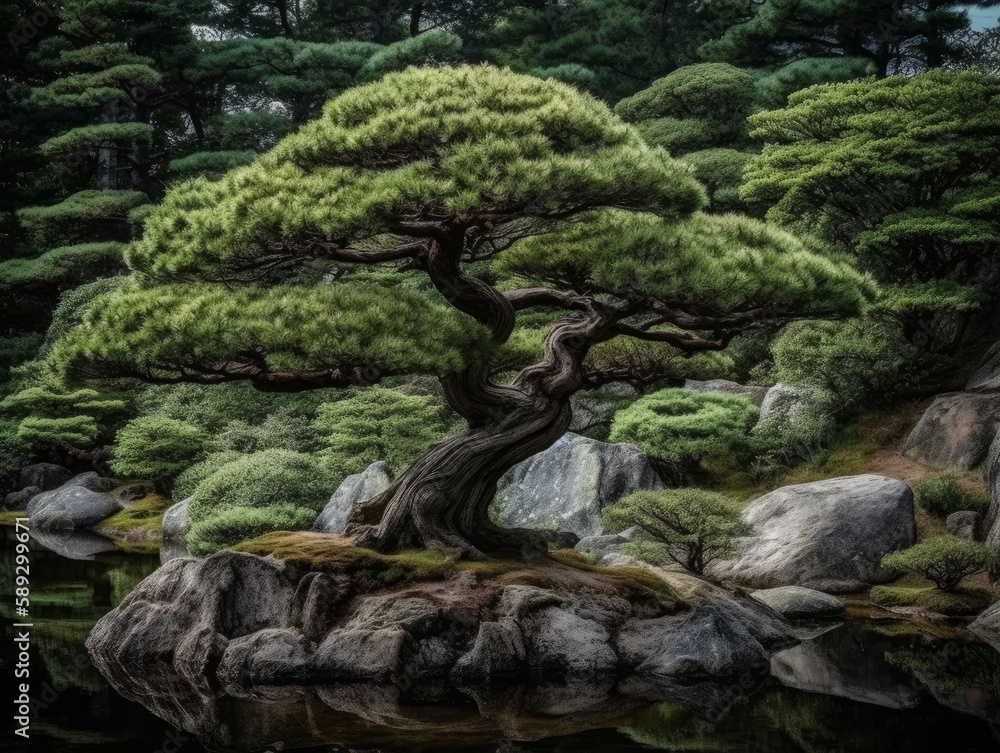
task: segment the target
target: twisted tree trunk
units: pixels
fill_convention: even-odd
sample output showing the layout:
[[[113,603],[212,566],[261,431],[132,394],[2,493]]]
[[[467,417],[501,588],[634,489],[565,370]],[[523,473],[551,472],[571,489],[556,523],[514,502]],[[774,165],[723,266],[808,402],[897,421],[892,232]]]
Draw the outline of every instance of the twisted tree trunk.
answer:
[[[484,370],[473,368],[443,380],[449,404],[469,421],[470,431],[435,445],[414,462],[384,493],[354,508],[348,520],[346,533],[359,545],[386,551],[410,547],[439,549],[453,555],[477,558],[498,553],[529,554],[545,550],[554,534],[534,530],[500,528],[489,519],[489,508],[501,477],[513,466],[553,445],[567,430],[571,421],[570,396],[584,385],[582,363],[590,344],[598,340],[607,321],[597,312],[557,323],[548,334],[544,360],[524,370],[510,386],[491,385]]]

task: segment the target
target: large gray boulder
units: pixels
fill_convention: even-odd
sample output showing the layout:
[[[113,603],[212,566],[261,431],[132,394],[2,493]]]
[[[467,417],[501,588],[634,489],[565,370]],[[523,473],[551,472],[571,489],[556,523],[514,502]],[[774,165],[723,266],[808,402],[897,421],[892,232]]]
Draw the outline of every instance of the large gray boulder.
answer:
[[[915,534],[912,493],[907,485],[897,480],[875,475],[859,475],[783,487],[751,503],[743,512],[743,518],[754,527],[754,533],[741,540],[736,557],[710,565],[710,573],[718,578],[732,580],[756,588],[797,585],[833,593],[852,592],[892,578],[894,574],[879,565],[883,555],[913,545]]]
[[[962,470],[970,470],[983,461],[1000,426],[1000,393],[983,393],[961,392],[938,395],[907,438],[904,445],[904,453],[907,457],[935,467]]]
[[[758,406],[762,405],[769,391],[767,387],[742,385],[729,380],[718,379],[703,381],[689,379],[684,382],[684,388],[699,392],[717,392],[748,397]]]
[[[50,463],[38,463],[24,467],[20,474],[20,482],[22,487],[36,486],[43,491],[47,491],[57,488],[72,478],[74,474],[64,467]]]
[[[174,504],[164,512],[162,520],[162,536],[165,541],[183,541],[190,529],[191,522],[187,511],[189,498]]]
[[[102,477],[96,472],[91,471],[79,474],[73,477],[66,482],[62,486],[66,487],[71,486],[78,486],[94,492],[103,493],[108,492],[115,488],[117,484],[113,478]]]
[[[1000,391],[1000,342],[996,342],[989,350],[983,358],[978,368],[971,376],[966,385],[966,391]]]
[[[606,443],[567,433],[550,448],[517,465],[505,474],[500,481],[493,506],[502,526],[531,528],[542,527],[570,531],[582,537],[601,533],[601,510],[638,489],[662,489],[663,484],[646,455],[632,445]]]
[[[53,490],[36,495],[27,505],[27,513],[33,527],[45,529],[68,530],[90,527],[99,523],[123,508],[118,499],[92,491],[81,486],[64,486]]]
[[[973,622],[968,625],[969,629],[995,648],[1000,652],[1000,602],[997,602],[981,613]]]
[[[759,590],[752,593],[751,597],[768,606],[787,619],[820,618],[836,617],[845,613],[845,604],[834,596],[799,586],[785,586],[775,588]]]
[[[316,530],[334,534],[343,532],[349,514],[354,505],[371,498],[388,488],[392,482],[393,476],[390,466],[382,460],[370,464],[363,472],[348,476],[335,491],[315,522],[313,528]]]

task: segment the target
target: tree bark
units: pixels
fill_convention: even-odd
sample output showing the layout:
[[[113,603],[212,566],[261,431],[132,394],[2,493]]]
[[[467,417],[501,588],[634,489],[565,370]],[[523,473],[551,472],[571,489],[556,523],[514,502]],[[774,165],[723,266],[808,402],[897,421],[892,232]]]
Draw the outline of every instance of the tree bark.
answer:
[[[510,386],[490,384],[485,370],[473,368],[443,380],[448,403],[469,422],[470,431],[435,445],[412,464],[384,493],[354,508],[348,520],[346,532],[358,545],[386,551],[408,548],[436,548],[453,556],[479,558],[494,554],[518,554],[525,557],[544,550],[557,533],[499,527],[488,518],[499,479],[514,465],[552,446],[568,429],[572,415],[569,397],[585,384],[582,364],[590,345],[608,337],[614,320],[595,309],[584,315],[568,318],[554,324],[547,337],[544,358],[521,373]]]

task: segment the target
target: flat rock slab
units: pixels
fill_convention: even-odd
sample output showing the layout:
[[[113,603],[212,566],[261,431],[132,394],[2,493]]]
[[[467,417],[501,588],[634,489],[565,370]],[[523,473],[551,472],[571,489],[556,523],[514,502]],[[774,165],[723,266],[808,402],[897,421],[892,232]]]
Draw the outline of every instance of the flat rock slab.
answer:
[[[713,576],[734,581],[757,589],[795,585],[831,593],[844,593],[860,590],[871,584],[889,581],[895,574],[880,565],[885,554],[913,545],[915,538],[912,492],[906,484],[890,478],[866,474],[783,487],[751,503],[743,512],[743,519],[754,527],[754,533],[742,539],[735,559],[713,563],[709,569]]]
[[[494,505],[500,525],[507,527],[537,528],[541,527],[572,532],[582,537],[601,534],[601,511],[628,494],[641,489],[663,489],[663,484],[646,455],[632,445],[604,443],[568,432],[550,448],[515,466],[500,479]]]
[[[348,476],[335,491],[313,525],[314,530],[337,534],[343,532],[348,516],[355,504],[371,498],[388,488],[392,482],[393,476],[390,466],[382,460],[370,464],[363,472]]]
[[[68,530],[90,527],[99,523],[122,509],[121,503],[116,499],[80,486],[64,486],[57,489],[36,495],[28,504],[27,511],[32,527],[45,529]]]
[[[843,615],[846,606],[840,599],[819,591],[799,586],[785,586],[769,589],[759,590],[752,593],[751,597],[770,607],[787,619],[818,618],[837,617]]]
[[[938,395],[906,439],[904,446],[904,455],[916,461],[940,468],[969,470],[977,466],[985,459],[991,443],[1000,427],[1000,393],[961,392]]]

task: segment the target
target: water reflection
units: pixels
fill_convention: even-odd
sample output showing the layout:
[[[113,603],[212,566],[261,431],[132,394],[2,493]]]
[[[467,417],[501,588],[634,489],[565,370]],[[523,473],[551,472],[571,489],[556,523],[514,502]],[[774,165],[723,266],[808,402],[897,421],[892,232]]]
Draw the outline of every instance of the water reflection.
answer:
[[[1000,654],[963,631],[896,634],[876,626],[852,623],[822,633],[773,657],[772,674],[760,687],[737,692],[730,686],[677,688],[677,702],[651,705],[620,694],[613,681],[567,687],[543,685],[458,691],[446,687],[406,688],[368,686],[258,688],[233,695],[174,676],[115,678],[111,686],[92,664],[82,645],[92,625],[160,564],[161,556],[122,553],[88,537],[60,540],[41,540],[32,556],[33,678],[52,691],[33,719],[31,749],[55,753],[193,752],[214,749],[257,751],[279,741],[285,750],[314,745],[316,750],[410,751],[414,750],[523,751],[734,751],[738,753],[906,753],[954,750],[975,753],[1000,750]],[[0,565],[4,593],[0,613],[11,619],[12,564],[8,555]],[[896,630],[906,623],[885,623]]]

